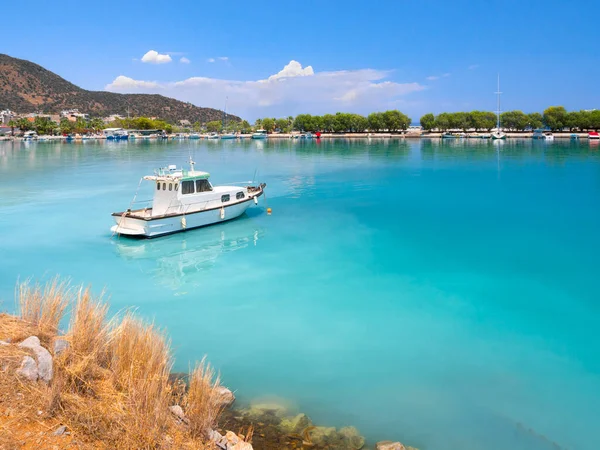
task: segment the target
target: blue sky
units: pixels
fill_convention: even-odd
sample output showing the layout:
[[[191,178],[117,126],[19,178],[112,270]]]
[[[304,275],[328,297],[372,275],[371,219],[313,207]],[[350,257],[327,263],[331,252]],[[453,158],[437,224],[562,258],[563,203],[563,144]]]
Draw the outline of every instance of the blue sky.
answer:
[[[95,90],[160,93],[203,106],[223,108],[228,97],[228,111],[254,121],[256,117],[344,111],[363,113],[397,107],[416,120],[424,113],[478,109],[495,110],[496,74],[501,73],[503,109],[543,110],[546,106],[560,104],[570,109],[600,108],[600,54],[597,2],[519,1],[479,2],[459,0],[452,2],[430,1],[413,2],[395,1],[364,2],[346,1],[261,2],[201,2],[182,0],[175,2],[98,2],[64,1],[51,7],[44,1],[28,1],[27,20],[2,21],[1,53],[34,61],[82,87]],[[161,63],[143,62],[142,57],[152,50],[171,62]]]

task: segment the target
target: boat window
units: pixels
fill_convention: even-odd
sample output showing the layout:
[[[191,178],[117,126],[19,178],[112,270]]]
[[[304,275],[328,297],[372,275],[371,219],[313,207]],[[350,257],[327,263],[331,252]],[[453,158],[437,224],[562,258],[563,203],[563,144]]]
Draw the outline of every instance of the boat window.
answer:
[[[157,190],[160,190],[160,182],[157,182]]]
[[[194,192],[194,182],[190,180],[191,181],[184,181],[180,184],[182,184],[182,194],[184,195],[189,194],[193,194]]]
[[[170,190],[168,191],[172,191],[173,185],[172,183],[169,183],[168,189]]]
[[[178,183],[175,183],[174,190],[177,191],[178,189]]]
[[[164,190],[166,190],[166,183],[163,183],[162,188]]]
[[[245,196],[244,192],[238,192],[236,195],[236,199],[241,199],[245,198]]]
[[[208,180],[204,179],[200,179],[196,180],[196,192],[207,192],[212,191],[212,188]]]
[[[222,202],[226,202],[230,201],[230,195],[228,194],[221,196],[221,200]]]

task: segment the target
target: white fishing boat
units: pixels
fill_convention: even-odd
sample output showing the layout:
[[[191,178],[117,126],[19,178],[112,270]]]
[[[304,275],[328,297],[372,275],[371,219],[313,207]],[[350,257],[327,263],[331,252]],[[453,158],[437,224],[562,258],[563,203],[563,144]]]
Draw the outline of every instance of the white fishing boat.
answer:
[[[506,134],[501,130],[500,119],[501,110],[500,107],[500,94],[501,96],[500,87],[500,79],[498,74],[498,88],[496,93],[497,95],[497,126],[496,130],[491,133],[492,140],[493,139],[506,139]]]
[[[220,139],[219,133],[213,132],[209,134],[208,134],[206,138],[211,140],[215,139],[214,140]]]
[[[251,137],[253,139],[267,139],[268,137],[267,131],[262,129],[260,129],[253,133]]]
[[[243,214],[252,203],[258,204],[258,199],[263,193],[266,184],[262,183],[257,186],[211,186],[208,173],[194,170],[194,163],[190,160],[190,170],[178,169],[173,165],[157,170],[154,175],[143,177],[143,180],[155,183],[154,197],[150,206],[132,210],[136,196],[128,210],[111,214],[116,223],[110,230],[116,234],[150,238],[214,224],[234,219]]]
[[[545,132],[544,133],[544,139],[547,140],[554,140],[554,135],[549,131]]]

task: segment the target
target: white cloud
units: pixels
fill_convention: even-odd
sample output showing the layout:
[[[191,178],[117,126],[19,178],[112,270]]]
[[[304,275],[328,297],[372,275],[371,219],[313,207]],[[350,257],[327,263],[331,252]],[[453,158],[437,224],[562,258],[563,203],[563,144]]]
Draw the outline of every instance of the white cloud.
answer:
[[[274,80],[279,79],[306,76],[310,76],[314,75],[314,71],[311,65],[306,67],[307,68],[302,68],[302,66],[298,61],[292,60],[278,73],[269,77],[268,80]]]
[[[145,63],[157,64],[161,64],[168,63],[172,61],[171,56],[167,54],[160,54],[154,50],[150,50],[142,57],[141,61]]]
[[[158,93],[202,106],[218,108],[222,108],[226,97],[228,97],[228,111],[251,120],[258,117],[293,115],[301,113],[321,114],[342,111],[364,113],[398,107],[406,95],[426,88],[417,82],[401,83],[387,80],[391,72],[371,69],[325,72],[315,72],[311,66],[303,67],[297,61],[291,61],[280,72],[265,79],[253,81],[242,81],[200,77],[194,77],[175,82],[140,81],[121,75],[104,89],[111,91],[133,93]]]
[[[452,75],[449,73],[445,73],[443,74],[438,76],[434,75],[426,77],[426,80],[430,81],[434,81],[444,77],[448,77]]]
[[[229,59],[229,57],[225,56],[222,56],[218,57],[219,60],[224,61],[228,61]]]
[[[181,62],[179,63],[189,64],[191,62],[188,58],[184,57],[181,57],[179,61]]]
[[[212,63],[216,62],[215,61],[215,59],[214,58],[211,58],[207,59],[207,62]]]
[[[105,90],[114,91],[126,91],[142,89],[160,89],[161,87],[160,83],[156,82],[135,80],[129,77],[124,76],[120,75],[110,84],[105,87]]]

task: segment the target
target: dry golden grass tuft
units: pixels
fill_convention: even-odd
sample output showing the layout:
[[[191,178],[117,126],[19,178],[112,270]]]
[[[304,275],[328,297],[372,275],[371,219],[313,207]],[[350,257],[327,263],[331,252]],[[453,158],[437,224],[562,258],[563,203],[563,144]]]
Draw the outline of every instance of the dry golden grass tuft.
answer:
[[[186,414],[190,422],[190,429],[194,437],[206,439],[210,430],[215,428],[218,419],[223,410],[223,406],[220,399],[217,389],[220,385],[220,378],[214,371],[208,362],[203,358],[190,375],[189,383],[189,387],[185,401]]]
[[[26,351],[14,345],[0,345],[0,368],[7,368],[0,375],[0,412],[0,433],[8,440],[0,440],[0,448],[11,448],[21,431],[34,425],[47,430],[48,440],[54,440],[50,433],[60,424],[67,425],[71,433],[67,443],[76,437],[80,448],[143,449],[206,449],[215,447],[208,440],[208,432],[215,427],[222,409],[217,391],[219,379],[204,359],[191,374],[187,393],[177,381],[174,386],[169,379],[173,360],[169,342],[164,332],[128,313],[119,320],[107,321],[108,306],[101,298],[93,296],[89,288],[74,290],[57,278],[45,286],[27,283],[18,284],[17,299],[22,319],[0,313],[0,338],[17,342],[35,333],[47,346],[59,337],[69,343],[67,349],[54,357],[54,376],[50,384],[23,382],[14,373]],[[183,423],[172,416],[169,407],[177,403],[184,407],[189,423]],[[68,332],[58,336],[58,326],[68,306],[72,307]],[[2,434],[8,426],[12,431]]]
[[[59,328],[59,324],[71,299],[72,292],[67,281],[62,281],[57,277],[45,285],[38,283],[32,285],[29,280],[18,284],[16,289],[17,293],[17,304],[19,308],[21,318],[26,322],[37,327],[40,339],[57,333]]]

